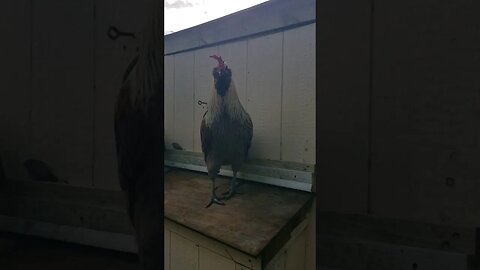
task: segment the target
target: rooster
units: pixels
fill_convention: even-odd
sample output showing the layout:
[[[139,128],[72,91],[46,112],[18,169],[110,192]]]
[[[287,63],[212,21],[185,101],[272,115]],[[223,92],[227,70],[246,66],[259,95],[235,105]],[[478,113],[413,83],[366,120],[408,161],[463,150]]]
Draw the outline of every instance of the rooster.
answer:
[[[228,200],[235,194],[237,173],[243,163],[246,160],[251,143],[253,130],[253,125],[250,117],[241,104],[236,91],[232,78],[232,72],[225,64],[221,57],[213,54],[211,57],[218,61],[218,66],[213,69],[214,88],[210,102],[208,104],[208,109],[202,120],[200,133],[201,133],[202,150],[207,168],[209,177],[212,181],[212,192],[210,201],[206,207],[210,207],[213,203],[224,205],[223,200]],[[228,192],[224,193],[225,197],[219,198],[216,194],[215,180],[222,165],[231,165],[233,174],[230,184],[230,188]]]
[[[140,261],[144,269],[162,269],[163,265],[163,181],[163,156],[164,146],[162,122],[163,118],[163,53],[161,49],[162,39],[163,20],[161,15],[162,9],[160,1],[154,1],[153,13],[143,33],[143,40],[139,54],[127,68],[124,77],[116,102],[114,122],[114,127],[117,155],[119,181],[126,198],[128,215],[134,228]]]

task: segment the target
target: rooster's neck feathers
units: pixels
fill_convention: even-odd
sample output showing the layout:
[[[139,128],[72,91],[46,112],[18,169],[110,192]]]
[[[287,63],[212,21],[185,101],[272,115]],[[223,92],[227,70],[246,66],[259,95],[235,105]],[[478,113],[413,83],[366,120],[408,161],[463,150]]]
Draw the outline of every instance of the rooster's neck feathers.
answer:
[[[163,67],[161,64],[162,58],[164,57],[163,52],[159,49],[162,42],[162,37],[161,32],[163,28],[162,7],[159,0],[153,3],[149,21],[144,28],[143,32],[144,34],[141,42],[138,61],[136,68],[135,78],[132,82],[136,90],[131,92],[130,99],[133,107],[141,109],[145,111],[148,109],[148,101],[153,95],[158,94],[163,86],[161,82],[163,81]]]
[[[220,117],[222,113],[227,113],[231,120],[236,120],[241,122],[245,122],[249,121],[249,115],[244,109],[239,100],[233,80],[230,83],[229,88],[223,97],[218,94],[214,87],[211,99],[208,105],[208,111],[205,117],[206,123],[209,126]]]

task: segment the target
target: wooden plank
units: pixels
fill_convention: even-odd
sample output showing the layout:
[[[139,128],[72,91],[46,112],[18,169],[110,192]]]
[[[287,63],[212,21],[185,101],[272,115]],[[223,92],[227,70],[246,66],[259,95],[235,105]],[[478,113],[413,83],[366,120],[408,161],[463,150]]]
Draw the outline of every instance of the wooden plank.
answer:
[[[0,57],[3,63],[0,67],[0,80],[2,84],[0,91],[0,155],[3,160],[3,165],[7,179],[27,179],[28,177],[22,162],[31,156],[31,151],[30,130],[31,124],[30,120],[31,98],[31,56],[30,52],[31,38],[31,1],[27,0],[9,1],[2,1],[0,5],[0,31],[5,39],[0,46]]]
[[[197,270],[199,262],[198,251],[198,246],[193,242],[177,234],[172,232],[171,235],[171,256],[170,261],[171,265],[170,270]]]
[[[165,65],[164,74],[165,78],[164,91],[164,136],[165,141],[166,149],[172,149],[172,142],[174,142],[174,137],[175,117],[174,113],[175,91],[175,79],[174,75],[175,69],[175,64],[174,55],[170,56],[164,56]]]
[[[94,139],[94,166],[93,185],[100,188],[117,190],[121,189],[118,181],[116,151],[113,124],[115,102],[127,67],[137,54],[146,18],[150,0],[135,1],[129,0],[116,1],[107,0],[105,1],[95,1],[95,11],[96,15],[95,24],[95,87],[94,96],[95,100]],[[136,38],[126,37],[120,37],[116,40],[109,39],[107,33],[110,26],[114,26],[121,31],[134,33]]]
[[[321,34],[317,43],[319,64],[317,68],[318,80],[318,96],[316,124],[318,128],[316,132],[318,146],[317,169],[317,178],[322,180],[317,183],[316,189],[318,193],[319,206],[324,210],[354,213],[365,213],[368,209],[368,165],[369,153],[368,138],[369,108],[370,32],[370,0],[347,0],[345,1],[333,1],[319,2],[319,17],[322,21],[317,26]]]
[[[269,265],[264,269],[268,270],[281,270],[292,269],[290,268],[286,268],[285,260],[286,258],[285,251],[283,251],[279,253],[276,258],[271,261]],[[299,268],[295,268],[293,269],[297,269]]]
[[[465,226],[471,227],[480,225],[480,198],[478,194],[478,180],[480,176],[480,147],[478,141],[480,130],[477,117],[480,113],[480,100],[478,94],[479,79],[478,70],[480,53],[477,49],[480,45],[480,24],[475,13],[480,7],[478,2],[463,1],[433,5],[423,2],[405,2],[385,1],[375,6],[375,31],[373,69],[374,87],[373,97],[374,111],[372,122],[374,128],[372,149],[373,153],[372,160],[373,171],[372,180],[372,208],[376,215],[418,220],[442,225]],[[409,14],[409,20],[405,21],[405,14]],[[412,25],[422,25],[413,29]]]
[[[308,213],[308,218],[309,222],[306,229],[306,255],[305,262],[307,270],[312,269],[316,269],[316,231],[317,229],[316,224],[317,202],[315,197],[312,203],[312,206]]]
[[[247,98],[246,109],[249,113],[252,119],[253,125],[253,135],[252,144],[249,156],[255,158],[260,158],[278,160],[280,159],[281,109],[282,73],[282,60],[283,32],[248,40],[247,79]]]
[[[270,261],[265,261],[264,264],[265,269],[269,270],[282,269],[310,269],[305,267],[305,240],[306,234],[308,227],[308,221],[304,219],[290,234],[290,238],[281,248],[274,256]],[[301,252],[303,249],[303,253]]]
[[[211,182],[206,175],[184,171],[172,171],[165,176],[165,217],[223,243],[255,257],[262,253],[269,252],[275,255],[275,250],[283,245],[290,237],[290,232],[304,219],[305,209],[311,200],[311,195],[307,193],[253,183],[245,183],[238,190],[244,194],[232,198],[226,202],[226,206],[215,205],[209,208],[205,208],[211,194]],[[228,182],[220,177],[217,181],[218,193],[225,191],[228,187]],[[231,209],[236,209],[236,214],[232,215]],[[219,224],[232,224],[228,227]]]
[[[240,264],[237,263],[235,266],[236,267],[235,270],[249,270],[252,268],[249,268]]]
[[[449,270],[453,269],[460,270],[467,270],[476,269],[474,261],[465,254],[427,249],[417,248],[399,245],[395,245],[349,238],[337,237],[321,234],[317,236],[318,242],[318,247],[321,251],[318,258],[320,265],[334,268],[335,269],[365,269],[380,270],[385,269],[398,270],[421,269],[428,269]]]
[[[285,269],[297,269],[299,270],[306,269],[306,263],[305,259],[306,253],[306,235],[305,230],[296,237],[293,242],[285,252]]]
[[[247,41],[239,41],[237,42],[233,42],[220,45],[218,48],[219,55],[223,58],[226,64],[232,71],[233,80],[241,103],[245,108],[246,104],[246,85],[247,63]]]
[[[199,247],[199,270],[223,269],[228,270],[235,270],[236,266],[234,261],[230,259],[228,259],[213,252],[205,248],[201,247]]]
[[[203,116],[208,109],[206,104],[202,105],[198,105],[197,101],[209,102],[214,89],[212,71],[217,64],[217,62],[208,56],[215,54],[218,54],[218,48],[216,46],[194,51],[194,92],[194,119],[193,142],[193,151],[198,152],[202,152],[201,147],[200,128]]]
[[[192,241],[200,246],[210,250],[217,254],[226,258],[230,258],[238,264],[243,266],[247,266],[247,269],[261,269],[261,258],[255,258],[248,255],[240,251],[222,243],[214,240],[196,232],[189,229],[184,226],[169,220],[170,219],[164,219],[165,226],[169,231],[174,232]]]
[[[29,181],[13,181],[0,194],[0,214],[62,225],[79,227],[111,232],[131,234],[133,231],[127,216],[125,206],[125,200],[122,193],[117,191],[102,190],[91,188],[75,187],[70,185]]]
[[[48,222],[43,222],[36,220],[14,217],[0,215],[0,230],[5,231],[35,236],[69,242],[78,244],[98,247],[125,252],[137,253],[137,249],[134,236],[129,234],[117,233],[95,230],[73,226],[61,225]]]
[[[174,74],[175,78],[174,115],[175,115],[174,122],[174,138],[175,142],[181,145],[186,151],[193,151],[194,121],[194,52],[188,52],[175,55],[175,70]]]
[[[171,242],[170,236],[171,238],[171,232],[166,228],[164,228],[164,268],[165,270],[169,270],[170,268],[170,258],[171,254],[170,250]]]
[[[94,4],[93,0],[77,2],[54,0],[47,0],[34,3],[33,14],[33,48],[32,131],[33,158],[44,161],[50,165],[59,178],[67,180],[71,185],[84,186],[92,185],[93,125],[93,54],[93,40]]]
[[[21,218],[29,219],[61,225],[72,226],[97,230],[128,234],[132,233],[132,229],[129,223],[128,217],[125,211],[121,211],[110,209],[104,209],[97,207],[84,204],[54,200],[48,200],[32,199],[24,197],[17,197],[6,202],[15,207],[11,210],[13,215],[9,213],[1,213],[3,214]]]
[[[442,250],[446,251],[463,253],[472,255],[476,253],[476,228],[468,227],[437,225],[429,223],[389,218],[382,217],[319,212],[317,215],[318,221],[317,233],[320,233],[337,236],[355,238],[400,245]]]
[[[72,186],[61,183],[55,183],[32,181],[16,181],[8,183],[11,184],[2,193],[9,195],[34,199],[53,200],[66,201],[93,206],[97,206],[101,208],[113,209],[125,211],[125,200],[123,192],[109,190],[105,190],[89,187],[80,187]]]
[[[315,163],[315,81],[316,77],[315,68],[315,24],[308,25],[290,30],[284,32],[283,63],[283,82],[282,105],[282,115],[281,160],[294,161],[305,163]]]

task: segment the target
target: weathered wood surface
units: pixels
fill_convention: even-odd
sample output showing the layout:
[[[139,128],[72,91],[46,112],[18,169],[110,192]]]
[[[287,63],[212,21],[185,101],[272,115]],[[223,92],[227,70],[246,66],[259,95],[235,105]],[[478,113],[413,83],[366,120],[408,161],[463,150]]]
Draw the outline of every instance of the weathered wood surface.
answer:
[[[104,190],[100,190],[92,188],[76,187],[63,184],[28,181],[10,181],[7,186],[0,193],[0,215],[4,215],[9,216],[61,225],[118,233],[129,234],[133,232],[126,213],[125,206],[125,201],[122,193],[117,191]]]
[[[333,270],[404,270],[421,269],[444,270],[471,270],[478,269],[478,264],[473,257],[465,254],[459,253],[412,247],[366,240],[318,234],[317,237],[317,247],[319,251],[317,259],[319,264],[316,269]]]
[[[476,228],[440,225],[432,224],[423,222],[362,215],[354,214],[341,214],[330,212],[319,212],[317,215],[317,233],[333,236],[355,239],[363,239],[369,241],[376,241],[386,243],[393,245],[402,245],[420,248],[424,248],[468,254],[472,255],[476,253]]]
[[[77,226],[61,225],[49,222],[44,222],[32,219],[15,217],[0,215],[0,231],[12,232],[20,234],[36,236],[49,239],[53,239],[72,243],[109,249],[125,252],[136,253],[137,249],[134,236],[133,234],[119,233],[111,232],[103,230],[97,230],[79,227]]]
[[[289,233],[284,230],[293,229],[303,218],[305,209],[313,196],[309,193],[248,182],[240,186],[238,190],[241,194],[235,196],[226,202],[225,206],[215,205],[209,208],[205,208],[211,193],[211,182],[206,174],[178,170],[167,173],[165,177],[165,217],[202,234],[224,243],[250,255],[256,257],[263,253],[276,253],[271,251],[281,246],[289,239]],[[228,189],[228,179],[220,178],[216,181],[218,187],[217,191],[218,195]]]

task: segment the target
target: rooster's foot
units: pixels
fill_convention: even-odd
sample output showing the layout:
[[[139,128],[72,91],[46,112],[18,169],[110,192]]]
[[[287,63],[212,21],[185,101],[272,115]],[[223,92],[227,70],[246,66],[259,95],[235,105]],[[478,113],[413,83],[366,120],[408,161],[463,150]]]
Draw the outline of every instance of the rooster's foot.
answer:
[[[225,200],[227,200],[234,196],[236,194],[241,195],[244,193],[238,192],[236,191],[239,186],[243,185],[243,182],[242,182],[232,185],[229,191],[222,193],[223,197],[220,199]]]
[[[222,199],[219,199],[216,195],[212,195],[211,199],[208,205],[205,206],[205,208],[209,208],[211,205],[215,203],[216,204],[223,205],[224,207],[225,203],[220,200]]]
[[[242,195],[243,193],[238,192],[234,190],[232,190],[222,193],[223,196],[220,198],[223,200],[227,200],[234,196],[234,195],[239,194],[237,195]]]

